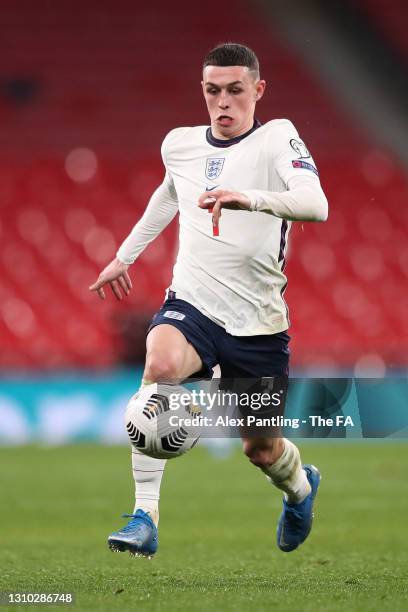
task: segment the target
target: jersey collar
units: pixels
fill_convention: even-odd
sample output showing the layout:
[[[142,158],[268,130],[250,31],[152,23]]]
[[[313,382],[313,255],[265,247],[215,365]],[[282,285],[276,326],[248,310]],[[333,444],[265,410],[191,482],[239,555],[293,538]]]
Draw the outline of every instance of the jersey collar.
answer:
[[[243,134],[227,140],[215,138],[212,133],[210,126],[206,131],[206,139],[209,144],[213,146],[218,147],[224,148],[236,144],[248,136],[263,124],[257,119],[255,119],[252,128]]]

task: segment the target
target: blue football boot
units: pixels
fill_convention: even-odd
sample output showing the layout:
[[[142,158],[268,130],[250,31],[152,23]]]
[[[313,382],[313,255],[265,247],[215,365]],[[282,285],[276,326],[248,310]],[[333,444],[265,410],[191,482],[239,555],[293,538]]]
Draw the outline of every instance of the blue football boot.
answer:
[[[285,552],[289,552],[294,550],[302,543],[306,540],[311,530],[313,519],[313,505],[317,492],[321,478],[319,471],[314,465],[304,465],[303,468],[306,472],[307,478],[311,486],[311,492],[301,503],[288,503],[284,498],[283,503],[283,511],[280,517],[277,530],[277,544],[280,549]]]
[[[128,524],[118,531],[111,534],[108,538],[108,545],[111,550],[115,552],[123,552],[127,551],[134,556],[142,556],[150,558],[155,554],[158,546],[158,532],[154,523],[149,514],[138,508],[135,514],[126,514],[121,516],[131,519]]]

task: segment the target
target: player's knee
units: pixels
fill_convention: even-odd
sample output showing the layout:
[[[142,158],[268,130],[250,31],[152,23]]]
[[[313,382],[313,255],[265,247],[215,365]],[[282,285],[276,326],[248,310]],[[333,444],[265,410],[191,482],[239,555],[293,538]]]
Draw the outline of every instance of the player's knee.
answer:
[[[243,449],[245,454],[251,462],[256,466],[262,468],[272,464],[279,458],[282,453],[282,442],[280,438],[272,438],[268,439],[259,440],[255,439],[247,439],[243,441]]]
[[[182,371],[183,361],[182,356],[179,352],[175,351],[171,353],[160,354],[155,352],[147,354],[144,375],[144,379],[153,382],[178,382],[182,376]]]

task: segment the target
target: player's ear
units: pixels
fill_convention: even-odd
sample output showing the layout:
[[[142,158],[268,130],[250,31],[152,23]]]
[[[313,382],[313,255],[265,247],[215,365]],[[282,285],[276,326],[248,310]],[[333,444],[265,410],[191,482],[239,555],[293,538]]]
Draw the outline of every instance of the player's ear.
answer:
[[[258,80],[255,87],[256,89],[255,100],[258,101],[261,99],[265,91],[266,85],[266,81],[264,80]]]

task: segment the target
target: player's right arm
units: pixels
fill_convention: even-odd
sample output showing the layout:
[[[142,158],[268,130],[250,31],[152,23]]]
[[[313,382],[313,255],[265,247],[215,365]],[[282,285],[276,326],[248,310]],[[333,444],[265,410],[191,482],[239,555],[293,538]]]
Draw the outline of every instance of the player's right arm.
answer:
[[[163,182],[154,192],[144,213],[120,247],[115,258],[100,274],[96,282],[88,288],[92,291],[96,291],[101,299],[105,299],[104,287],[109,284],[115,297],[120,300],[130,292],[132,285],[128,272],[129,267],[143,251],[167,226],[178,212],[178,204],[177,195],[170,175],[167,171]]]

